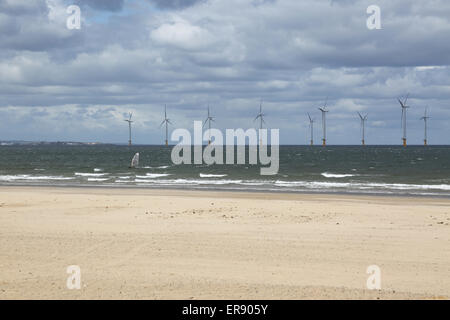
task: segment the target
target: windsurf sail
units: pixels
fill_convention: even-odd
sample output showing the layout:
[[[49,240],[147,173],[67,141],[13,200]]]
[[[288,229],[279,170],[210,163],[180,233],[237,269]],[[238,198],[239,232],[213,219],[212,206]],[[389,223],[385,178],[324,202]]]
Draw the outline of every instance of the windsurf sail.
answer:
[[[133,158],[132,158],[130,167],[132,168],[136,168],[139,164],[139,153],[136,153]]]

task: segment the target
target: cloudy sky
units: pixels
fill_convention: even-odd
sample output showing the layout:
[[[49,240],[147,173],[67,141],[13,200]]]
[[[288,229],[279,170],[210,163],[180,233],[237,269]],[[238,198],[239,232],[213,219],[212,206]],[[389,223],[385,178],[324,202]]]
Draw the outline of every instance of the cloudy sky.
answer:
[[[282,144],[306,144],[309,138],[307,111],[316,119],[315,137],[318,144],[321,134],[319,108],[328,95],[328,139],[330,144],[359,144],[361,127],[356,111],[368,113],[367,144],[401,144],[400,107],[396,98],[410,92],[408,116],[408,139],[410,144],[420,144],[423,138],[423,123],[420,119],[427,105],[431,116],[429,136],[431,144],[450,144],[450,0],[411,1],[407,0],[80,0],[0,0],[0,140],[92,141],[125,143],[128,138],[127,124],[123,120],[128,112],[133,112],[135,121],[133,131],[135,143],[158,144],[163,142],[164,130],[160,127],[165,103],[175,128],[192,128],[194,120],[204,120],[208,104],[219,128],[249,128],[257,125],[254,121],[261,98],[268,128],[279,128]],[[368,6],[373,4],[381,8],[381,30],[368,30],[366,23]],[[67,29],[67,7],[73,3],[81,8],[81,29]]]

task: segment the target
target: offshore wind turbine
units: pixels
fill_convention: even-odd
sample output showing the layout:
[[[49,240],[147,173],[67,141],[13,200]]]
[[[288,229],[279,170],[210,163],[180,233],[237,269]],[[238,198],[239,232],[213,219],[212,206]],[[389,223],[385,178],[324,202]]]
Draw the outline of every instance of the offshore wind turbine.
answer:
[[[129,138],[128,145],[130,146],[132,145],[131,132],[131,125],[134,121],[131,120],[132,116],[132,113],[129,113],[129,119],[125,119],[124,121],[128,122],[129,128]]]
[[[264,118],[265,114],[263,114],[262,109],[262,101],[261,99],[260,105],[260,109],[258,114],[255,118],[254,120],[255,122],[258,118],[260,121],[260,129],[263,129],[263,123],[265,124]],[[262,139],[260,136],[260,145],[262,145]]]
[[[313,130],[314,118],[313,120],[308,112],[307,114],[309,118],[310,128],[311,132],[310,133],[310,144],[312,147],[314,143],[313,134],[314,130]]]
[[[172,125],[171,121],[167,117],[166,106],[165,104],[164,111],[164,119],[160,125],[161,128],[164,123],[165,125],[166,136],[165,141],[165,145],[168,146],[168,126],[169,124]]]
[[[367,116],[368,116],[367,114],[363,116],[358,112],[357,112],[361,120],[362,136],[362,144],[364,147],[365,143],[365,123],[367,120]]]
[[[326,110],[327,105],[328,97],[327,97],[326,101],[323,107],[318,108],[322,113],[322,120],[323,134],[322,143],[323,141],[323,146],[326,146],[326,113],[330,111]]]
[[[422,119],[420,120],[424,120],[424,146],[426,146],[428,145],[427,132],[427,122],[430,117],[426,115],[428,114],[427,113],[428,107],[425,108],[424,116],[420,118]]]
[[[402,114],[401,123],[403,131],[403,138],[402,136],[403,146],[406,147],[407,145],[407,139],[406,120],[406,110],[410,107],[406,105],[409,95],[409,93],[408,93],[404,101],[401,101],[398,97],[398,100],[401,106],[402,110]]]
[[[203,125],[203,128],[208,122],[209,126],[209,136],[208,145],[211,144],[211,121],[215,121],[213,117],[211,116],[210,115],[210,108],[209,105],[207,111],[208,111],[207,115],[208,114],[206,119]]]

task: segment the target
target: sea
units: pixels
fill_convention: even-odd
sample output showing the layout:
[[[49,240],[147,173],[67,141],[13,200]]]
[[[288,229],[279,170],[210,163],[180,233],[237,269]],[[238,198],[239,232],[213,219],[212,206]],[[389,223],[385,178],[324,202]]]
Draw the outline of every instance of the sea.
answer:
[[[168,188],[214,190],[316,193],[349,193],[395,195],[450,196],[450,146],[409,146],[405,148],[400,146],[280,146],[279,157],[280,164],[278,175],[266,176],[260,174],[260,165],[245,164],[241,165],[198,165],[190,164],[174,165],[171,160],[172,147],[158,146],[82,145],[36,144],[38,145],[0,145],[0,185],[7,186],[17,185],[24,186],[87,186],[133,188]],[[136,152],[140,152],[140,162],[138,168],[129,168],[132,157]]]

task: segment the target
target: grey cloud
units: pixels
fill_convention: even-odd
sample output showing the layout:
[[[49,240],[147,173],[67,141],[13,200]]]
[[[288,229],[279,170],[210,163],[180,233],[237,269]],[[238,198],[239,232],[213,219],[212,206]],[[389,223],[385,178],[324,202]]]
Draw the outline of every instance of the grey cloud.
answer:
[[[450,134],[448,125],[450,94],[450,47],[446,38],[450,31],[450,3],[436,0],[432,6],[408,1],[378,1],[382,9],[382,30],[369,31],[366,27],[366,9],[370,1],[336,1],[211,1],[208,6],[187,6],[195,2],[164,1],[163,8],[185,10],[156,10],[143,1],[120,2],[123,10],[118,14],[118,4],[102,9],[100,2],[87,12],[81,30],[73,32],[64,28],[65,15],[49,19],[45,1],[36,1],[37,7],[10,6],[0,14],[2,41],[0,45],[0,133],[3,138],[21,134],[11,128],[12,124],[27,126],[26,134],[33,138],[38,129],[49,135],[52,123],[60,135],[66,125],[74,126],[68,137],[72,139],[93,137],[106,142],[120,141],[120,136],[112,128],[123,125],[123,114],[132,110],[141,122],[135,129],[143,134],[140,143],[157,143],[159,138],[158,124],[163,104],[167,104],[171,119],[179,126],[192,126],[192,120],[203,118],[206,106],[210,104],[220,126],[248,127],[255,125],[252,121],[262,97],[269,126],[282,128],[282,143],[299,143],[298,133],[307,126],[306,111],[319,118],[317,107],[330,95],[330,132],[334,132],[332,143],[340,143],[352,140],[359,128],[355,110],[370,112],[368,130],[383,127],[383,134],[372,138],[371,142],[383,143],[398,133],[399,113],[396,97],[411,91],[411,126],[420,129],[419,118],[428,104],[433,117],[432,129],[443,143]],[[0,0],[0,4],[6,9],[5,0]]]
[[[74,4],[76,4],[80,6],[88,6],[92,8],[92,9],[99,10],[116,12],[122,10],[124,4],[124,0],[75,0]]]
[[[0,0],[0,13],[15,16],[15,15],[32,14],[38,14],[47,13],[48,9],[44,1],[22,1],[4,0]]]
[[[150,0],[150,2],[154,4],[158,7],[164,9],[182,9],[193,6],[194,5],[198,3],[206,2],[208,0]]]

